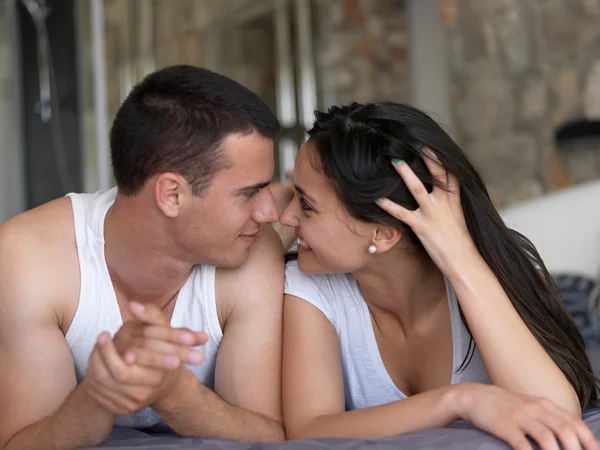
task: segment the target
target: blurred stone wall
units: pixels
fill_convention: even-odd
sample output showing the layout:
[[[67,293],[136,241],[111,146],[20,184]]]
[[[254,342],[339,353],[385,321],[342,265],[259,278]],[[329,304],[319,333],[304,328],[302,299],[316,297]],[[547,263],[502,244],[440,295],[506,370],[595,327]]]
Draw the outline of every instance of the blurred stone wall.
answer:
[[[150,52],[153,56],[153,67],[157,69],[176,64],[188,64],[205,67],[227,75],[258,93],[275,110],[275,77],[274,70],[275,60],[273,26],[270,15],[265,7],[271,0],[105,0],[105,21],[109,110],[111,120],[127,92],[127,86],[140,80],[149,70],[141,70],[137,60],[147,57]],[[151,40],[143,39],[142,7],[144,2],[149,3],[152,11]],[[230,18],[243,12],[256,15],[256,19],[238,24]]]
[[[600,0],[438,0],[446,24],[448,57],[451,73],[451,100],[455,137],[483,174],[496,205],[503,206],[600,176],[600,152],[598,148],[560,150],[555,147],[553,135],[556,127],[568,120],[582,116],[600,116]],[[135,31],[126,39],[127,24],[136,23],[140,2],[153,1],[153,40],[154,68],[179,63],[195,64],[219,71],[241,82],[262,96],[272,109],[276,110],[275,49],[272,17],[265,7],[272,0],[106,0],[106,40],[110,118],[123,98],[123,72],[132,59],[148,51]],[[407,48],[405,0],[312,0],[314,43],[320,106],[380,100],[411,102],[410,57]],[[249,21],[238,20],[261,8],[266,10]],[[134,5],[128,16],[123,12],[127,4]],[[138,71],[132,76],[136,81],[144,74]]]
[[[520,201],[545,192],[600,177],[600,148],[558,150],[554,143],[553,131],[567,120],[583,116],[600,118],[600,0],[457,0],[446,4],[455,13],[448,15],[448,49],[452,75],[452,102],[459,142],[480,169],[497,204],[503,205]]]
[[[385,100],[410,101],[410,90],[405,25],[405,0],[316,0],[313,4],[313,10],[315,34],[316,61],[322,91],[321,95],[322,101],[326,106],[332,103],[345,104],[352,101],[363,102]]]
[[[132,72],[128,67],[144,50],[135,29],[139,24],[139,2],[152,1],[154,20],[153,48],[156,68],[177,64],[192,64],[207,67],[228,75],[257,92],[275,110],[275,47],[272,17],[265,5],[274,3],[268,0],[105,0],[105,21],[109,110],[113,116],[124,95],[123,87],[128,84],[122,79],[128,76],[136,81],[145,74]],[[328,104],[327,99],[342,103],[380,99],[408,99],[410,92],[408,82],[404,20],[404,0],[314,0],[312,4],[316,60],[322,104]],[[231,17],[240,17],[240,12],[262,9],[266,12],[255,19],[239,24]]]
[[[451,73],[451,105],[456,139],[482,173],[496,204],[502,206],[525,200],[543,193],[600,177],[600,148],[556,149],[554,141],[554,130],[568,120],[583,116],[600,118],[600,0],[440,0],[440,7],[447,26],[448,59]],[[317,8],[315,27],[318,49],[316,54],[324,100],[338,103],[387,99],[401,102],[412,101],[409,75],[410,55],[407,50],[406,15],[405,1],[399,0],[316,0]]]

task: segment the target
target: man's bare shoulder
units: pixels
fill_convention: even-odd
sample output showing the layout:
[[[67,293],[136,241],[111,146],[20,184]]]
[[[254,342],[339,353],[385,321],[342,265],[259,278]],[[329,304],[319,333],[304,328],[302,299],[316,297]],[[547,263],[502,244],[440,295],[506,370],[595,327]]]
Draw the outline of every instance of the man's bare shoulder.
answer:
[[[251,281],[254,276],[267,275],[271,270],[275,276],[280,272],[283,273],[284,267],[284,249],[280,238],[273,228],[267,225],[263,225],[257,241],[250,249],[248,258],[241,266],[234,269],[229,269],[217,268],[217,277],[230,282],[236,282]]]
[[[79,268],[75,238],[71,201],[67,198],[61,198],[20,214],[0,225],[0,310],[10,310],[16,315],[21,310],[36,314],[53,314],[60,323],[68,313],[72,302],[76,308],[79,289]],[[8,316],[0,314],[0,318]]]
[[[24,262],[45,268],[53,269],[49,263],[60,262],[61,257],[71,252],[76,253],[76,248],[72,209],[70,199],[66,198],[61,198],[15,216],[0,226],[0,251],[3,257],[7,257],[20,262]],[[17,265],[16,270],[21,267]]]
[[[248,259],[242,266],[234,269],[216,269],[217,299],[218,308],[225,322],[232,311],[241,303],[246,307],[254,307],[259,303],[272,302],[279,292],[283,298],[283,283],[285,270],[284,257],[284,250],[281,240],[272,227],[268,225],[263,225],[258,241],[251,247]]]
[[[248,259],[244,265],[237,269],[238,274],[250,273],[256,270],[262,271],[265,267],[272,268],[272,266],[283,267],[284,259],[284,250],[282,242],[277,233],[269,224],[263,225],[257,241],[251,248]]]

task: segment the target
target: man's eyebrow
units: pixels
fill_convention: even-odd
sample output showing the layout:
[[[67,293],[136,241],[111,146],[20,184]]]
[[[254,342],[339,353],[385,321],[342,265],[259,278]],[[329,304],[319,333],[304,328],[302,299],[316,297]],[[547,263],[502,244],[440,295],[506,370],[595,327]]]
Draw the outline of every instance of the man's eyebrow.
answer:
[[[316,200],[312,197],[306,193],[306,191],[296,184],[294,184],[294,187],[296,191],[302,195],[310,200],[313,204],[317,204]]]
[[[265,182],[261,182],[253,185],[243,187],[238,189],[237,192],[241,192],[259,190],[264,188],[268,186],[270,183],[269,181]]]

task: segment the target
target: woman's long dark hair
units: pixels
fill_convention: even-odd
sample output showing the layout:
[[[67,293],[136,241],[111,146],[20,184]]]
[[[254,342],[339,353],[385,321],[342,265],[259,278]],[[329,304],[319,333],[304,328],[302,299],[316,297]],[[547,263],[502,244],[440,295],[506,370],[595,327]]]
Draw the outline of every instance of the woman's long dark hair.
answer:
[[[414,246],[424,250],[419,240],[410,228],[381,209],[373,201],[378,198],[386,197],[413,211],[419,206],[389,161],[393,158],[399,158],[409,165],[430,192],[437,180],[433,180],[423,160],[423,148],[427,147],[435,154],[448,173],[454,175],[459,182],[461,202],[469,232],[478,250],[498,279],[519,315],[538,341],[564,374],[576,391],[582,408],[596,405],[598,398],[596,380],[589,361],[582,336],[564,306],[555,284],[532,243],[520,233],[507,228],[493,205],[481,176],[460,148],[436,122],[423,112],[408,105],[386,102],[362,105],[354,103],[343,107],[332,107],[326,112],[316,112],[316,121],[308,134],[317,151],[319,168],[330,180],[349,213],[360,220],[401,228]],[[471,352],[475,346],[471,337]],[[462,365],[468,364],[469,354]],[[463,323],[468,326],[461,312]]]

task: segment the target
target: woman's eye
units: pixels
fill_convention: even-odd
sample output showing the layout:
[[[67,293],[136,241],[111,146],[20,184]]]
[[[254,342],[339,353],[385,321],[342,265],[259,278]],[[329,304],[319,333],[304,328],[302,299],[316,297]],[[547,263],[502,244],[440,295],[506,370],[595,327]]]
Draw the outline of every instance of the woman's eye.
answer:
[[[302,210],[307,211],[313,211],[313,210],[306,202],[302,197],[300,200],[299,198],[299,203]]]

